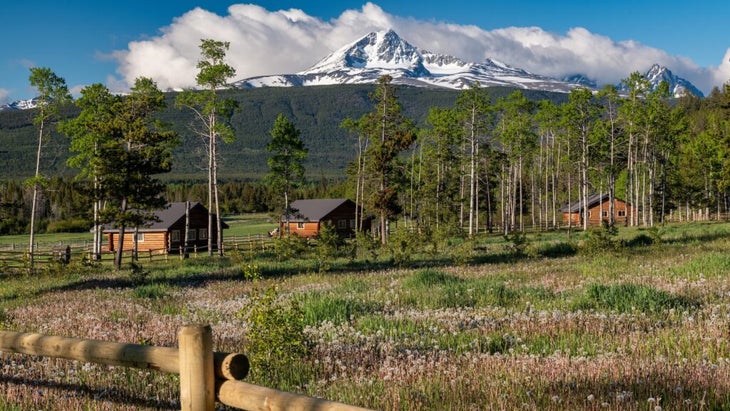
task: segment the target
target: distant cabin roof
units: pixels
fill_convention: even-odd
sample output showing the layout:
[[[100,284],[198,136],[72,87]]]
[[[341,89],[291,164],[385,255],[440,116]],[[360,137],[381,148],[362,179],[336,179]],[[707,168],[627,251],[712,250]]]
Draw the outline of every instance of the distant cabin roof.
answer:
[[[140,231],[164,231],[168,229],[181,219],[185,217],[187,202],[172,202],[165,208],[161,210],[157,210],[154,214],[158,217],[160,221],[149,222],[150,226],[140,227]],[[190,210],[198,209],[207,214],[207,208],[198,202],[189,202]],[[222,228],[226,229],[230,227],[224,222],[222,222]],[[107,225],[105,227],[105,231],[112,230],[111,226]],[[128,230],[134,230],[131,226]]]
[[[593,194],[587,197],[587,208],[592,208],[600,203],[609,199],[609,194],[606,193],[602,194]],[[578,213],[582,208],[582,199],[577,200],[569,205],[563,206],[560,210],[561,212]],[[623,202],[624,201],[615,197],[615,200]]]
[[[316,199],[296,200],[289,205],[292,212],[290,215],[290,221],[319,221],[321,220],[337,208],[348,202],[354,204],[351,200],[339,198],[341,199]],[[282,216],[282,220],[283,222],[286,216]]]

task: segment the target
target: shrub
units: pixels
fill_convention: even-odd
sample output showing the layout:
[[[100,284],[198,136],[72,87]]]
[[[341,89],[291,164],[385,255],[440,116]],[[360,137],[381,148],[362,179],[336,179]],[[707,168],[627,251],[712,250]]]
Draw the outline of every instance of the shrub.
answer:
[[[317,236],[317,252],[321,261],[326,261],[338,257],[341,248],[344,243],[333,224],[326,222],[321,225],[320,230]]]
[[[570,256],[575,255],[578,249],[575,244],[568,242],[558,242],[542,246],[537,249],[537,254],[541,256],[552,258],[566,257]]]
[[[588,230],[586,239],[583,242],[580,249],[584,254],[596,254],[608,251],[615,251],[620,248],[620,243],[617,239],[618,229],[615,225],[611,224],[604,220],[600,228],[595,228]]]
[[[150,272],[146,270],[144,270],[142,266],[132,261],[129,265],[129,269],[127,273],[128,277],[131,282],[136,284],[144,282],[149,276]]]
[[[450,253],[449,254],[455,264],[460,265],[465,265],[476,256],[476,242],[472,239],[457,239],[459,240],[450,243],[449,246]]]
[[[388,249],[395,265],[401,267],[407,266],[411,263],[413,254],[417,251],[419,245],[418,242],[418,237],[414,232],[403,227],[400,227],[388,237]]]
[[[629,240],[625,243],[626,247],[630,247],[631,248],[635,247],[653,245],[654,241],[651,237],[646,234],[642,233]]]
[[[301,237],[296,234],[289,234],[274,240],[274,250],[277,257],[281,260],[285,260],[304,255],[308,249],[308,242],[306,238]]]
[[[263,294],[253,297],[250,312],[238,314],[247,320],[250,326],[245,351],[249,356],[252,364],[252,375],[255,373],[265,381],[277,381],[306,356],[309,349],[309,345],[304,333],[304,317],[303,312],[298,302],[292,299],[284,300],[279,297],[278,286],[274,285],[268,288]]]
[[[51,222],[49,223],[46,229],[46,232],[51,233],[57,233],[64,232],[77,233],[88,232],[91,228],[93,224],[88,221],[84,219],[67,219]]]
[[[247,264],[242,266],[242,274],[245,279],[254,282],[256,282],[260,280],[262,276],[260,267],[255,264]]]
[[[503,237],[509,243],[505,246],[508,253],[515,257],[521,257],[525,256],[525,251],[529,244],[527,236],[524,232],[513,232]]]
[[[652,244],[661,244],[663,241],[663,237],[665,233],[665,231],[655,226],[654,226],[647,228],[647,232],[649,236],[652,240]]]
[[[356,233],[355,244],[355,254],[358,256],[367,260],[377,260],[378,256],[378,251],[380,247],[380,243],[377,239],[373,237],[371,233],[361,231]]]
[[[646,246],[656,244],[661,244],[663,240],[662,237],[664,232],[655,226],[645,229],[645,233],[641,233],[626,242],[626,246],[629,247]]]

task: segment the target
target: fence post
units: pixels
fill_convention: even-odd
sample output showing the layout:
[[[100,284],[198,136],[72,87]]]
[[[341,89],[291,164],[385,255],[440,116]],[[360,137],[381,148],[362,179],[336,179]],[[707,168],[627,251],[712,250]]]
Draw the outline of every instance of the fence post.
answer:
[[[213,362],[212,337],[212,331],[209,325],[189,325],[183,327],[178,333],[179,343],[180,381],[181,411],[213,411],[215,406],[215,382]]]

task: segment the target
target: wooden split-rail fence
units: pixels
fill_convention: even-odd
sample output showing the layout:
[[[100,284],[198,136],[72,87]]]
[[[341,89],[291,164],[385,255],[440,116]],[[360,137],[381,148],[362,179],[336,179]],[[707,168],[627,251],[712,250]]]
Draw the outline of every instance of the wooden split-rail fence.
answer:
[[[149,346],[16,332],[0,331],[0,351],[73,360],[125,367],[151,369],[180,375],[180,402],[182,411],[214,411],[216,400],[231,407],[248,410],[267,410],[271,411],[286,410],[356,411],[366,409],[345,404],[277,390],[240,381],[249,373],[249,362],[244,354],[214,352],[212,346],[212,333],[210,325],[191,325],[182,327],[178,334],[178,348]]]

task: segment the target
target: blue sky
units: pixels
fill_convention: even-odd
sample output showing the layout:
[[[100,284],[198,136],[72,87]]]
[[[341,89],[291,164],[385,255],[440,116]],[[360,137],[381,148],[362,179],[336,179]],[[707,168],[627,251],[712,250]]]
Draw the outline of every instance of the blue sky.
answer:
[[[163,89],[192,86],[199,38],[216,38],[232,42],[229,56],[240,77],[302,71],[333,51],[374,30],[393,28],[410,43],[431,51],[451,54],[471,62],[491,58],[540,74],[555,76],[580,72],[602,83],[618,81],[633,71],[646,71],[652,63],[662,63],[706,92],[730,79],[730,37],[728,31],[729,1],[556,1],[394,1],[260,1],[248,4],[225,1],[155,0],[91,1],[8,1],[0,8],[4,38],[0,45],[0,103],[31,97],[35,94],[28,84],[29,66],[46,66],[65,79],[75,93],[85,85],[100,82],[120,92],[139,74],[154,78]],[[191,12],[197,6],[207,11]]]

